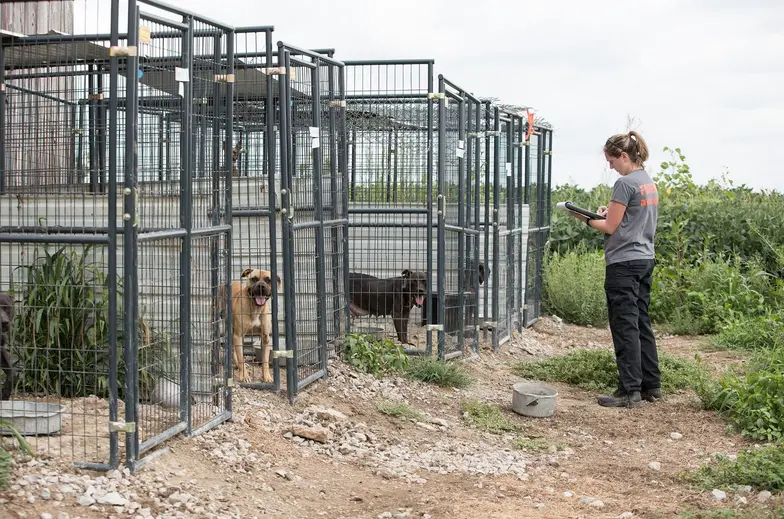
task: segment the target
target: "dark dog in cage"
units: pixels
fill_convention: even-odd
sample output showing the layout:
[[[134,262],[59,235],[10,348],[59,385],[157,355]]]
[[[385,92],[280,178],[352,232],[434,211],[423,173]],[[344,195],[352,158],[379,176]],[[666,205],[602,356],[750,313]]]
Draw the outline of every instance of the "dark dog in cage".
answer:
[[[408,339],[408,326],[410,311],[414,306],[422,307],[427,293],[427,273],[404,269],[401,276],[382,279],[367,274],[349,272],[350,311],[352,316],[392,316],[398,339],[401,344],[413,345]]]
[[[464,297],[465,317],[463,326],[472,326],[471,331],[464,332],[466,337],[473,337],[473,327],[476,323],[477,308],[474,299],[476,290],[474,273],[478,279],[478,284],[482,286],[490,271],[480,260],[476,269],[472,268],[475,263],[473,259],[468,259],[464,270],[463,279],[467,281],[468,289]],[[459,306],[459,293],[445,294],[445,304],[444,333],[452,333],[458,330],[457,310]],[[423,304],[421,325],[433,324],[437,319],[428,319],[427,306]],[[432,292],[431,300],[432,315],[437,315],[438,309],[438,292]]]
[[[13,386],[13,365],[11,360],[10,353],[6,347],[6,333],[10,336],[14,312],[14,302],[12,298],[5,293],[0,292],[0,368],[3,371],[5,380],[0,391],[0,400],[6,400],[10,398]]]
[[[237,166],[239,155],[242,150],[242,135],[240,135],[239,139],[236,145],[232,149],[232,176],[239,176],[239,170]],[[223,146],[224,152],[226,147],[225,140]]]
[[[249,382],[243,354],[243,342],[245,336],[256,333],[260,334],[263,352],[262,376],[263,382],[273,382],[269,362],[272,344],[272,321],[270,300],[273,295],[273,285],[271,272],[266,270],[246,268],[241,272],[241,280],[231,282],[232,338],[234,367],[238,372],[238,381],[242,383]],[[225,285],[220,284],[218,306],[221,317],[225,317]],[[278,274],[276,284],[278,292],[282,285],[281,279]]]

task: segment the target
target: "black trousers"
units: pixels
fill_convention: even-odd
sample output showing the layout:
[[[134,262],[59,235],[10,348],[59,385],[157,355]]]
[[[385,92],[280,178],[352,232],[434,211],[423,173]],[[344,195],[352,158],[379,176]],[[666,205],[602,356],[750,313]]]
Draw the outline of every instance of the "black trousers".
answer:
[[[635,260],[606,265],[605,288],[609,318],[620,381],[619,388],[627,393],[661,387],[661,377],[658,362],[657,348],[649,314],[649,308],[654,260]]]

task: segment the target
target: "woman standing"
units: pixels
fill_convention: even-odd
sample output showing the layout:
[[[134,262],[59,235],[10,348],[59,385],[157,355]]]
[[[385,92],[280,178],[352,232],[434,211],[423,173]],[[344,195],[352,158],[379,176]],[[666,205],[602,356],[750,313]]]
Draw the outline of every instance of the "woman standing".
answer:
[[[621,175],[614,185],[609,207],[601,206],[597,212],[607,219],[591,219],[574,212],[575,217],[585,221],[587,225],[605,234],[604,247],[606,267],[605,288],[609,319],[620,382],[618,390],[612,395],[599,397],[598,404],[607,407],[639,407],[642,399],[654,401],[661,397],[661,377],[658,364],[657,348],[648,310],[650,301],[652,274],[655,263],[654,240],[658,215],[658,192],[654,182],[645,170],[645,163],[649,155],[647,144],[636,131],[614,135],[605,142],[604,153],[610,167]]]

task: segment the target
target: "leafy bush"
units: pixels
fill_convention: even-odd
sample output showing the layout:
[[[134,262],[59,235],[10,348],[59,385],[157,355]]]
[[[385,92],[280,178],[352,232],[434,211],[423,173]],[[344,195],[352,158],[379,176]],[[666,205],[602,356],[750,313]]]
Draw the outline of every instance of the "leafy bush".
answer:
[[[15,299],[21,300],[20,311],[15,314],[10,343],[10,348],[17,363],[16,391],[37,394],[53,394],[68,398],[94,394],[100,397],[107,397],[109,392],[109,290],[107,277],[99,265],[88,262],[93,249],[88,246],[80,254],[72,250],[68,255],[64,247],[52,253],[45,249],[42,257],[37,250],[30,265],[17,267],[23,274],[20,280],[13,283],[9,292]],[[137,332],[139,336],[139,388],[141,396],[149,393],[162,360],[169,360],[171,356],[171,340],[167,335],[152,331],[141,318]],[[119,398],[124,398],[125,365],[122,346],[124,337],[122,325],[122,286],[118,281],[117,292],[117,365]]]
[[[607,349],[577,349],[565,355],[534,361],[521,361],[513,368],[513,372],[520,377],[547,382],[561,382],[592,391],[613,391],[618,388],[619,380],[614,352]],[[700,369],[696,364],[665,353],[659,353],[659,362],[662,375],[662,390],[667,392],[694,387],[695,381],[699,380]]]
[[[10,483],[13,468],[12,461],[12,457],[9,451],[4,448],[2,441],[0,441],[0,491],[6,490]],[[24,454],[29,456],[33,455],[32,451],[24,438],[12,424],[4,420],[0,419],[0,430],[5,434],[10,433],[18,442],[20,451]]]
[[[715,410],[727,416],[743,436],[762,441],[784,441],[784,373],[784,348],[780,345],[756,352],[751,361],[735,372],[731,371],[726,373],[717,381],[703,380],[698,393],[705,408]]]
[[[434,358],[419,358],[412,361],[407,372],[408,377],[417,380],[438,385],[444,387],[464,388],[471,384],[472,380],[460,364],[455,362],[448,362],[440,361]]]
[[[408,357],[401,346],[388,339],[378,339],[368,334],[348,334],[344,344],[344,351],[347,362],[357,370],[379,377],[387,373],[405,371],[408,367]]]
[[[545,265],[543,276],[544,295],[543,305],[546,312],[559,316],[569,322],[580,325],[606,326],[608,321],[604,290],[605,266],[603,252],[585,252],[578,247],[578,250],[554,254]]]
[[[767,312],[760,316],[737,318],[726,324],[712,340],[713,344],[718,347],[730,349],[757,351],[778,346],[784,346],[784,313],[780,312]]]
[[[416,421],[420,421],[424,419],[424,414],[420,411],[410,407],[408,403],[402,402],[384,402],[377,404],[377,410],[383,414],[384,414],[398,418]]]
[[[759,448],[747,449],[738,453],[736,461],[724,456],[718,458],[716,465],[707,465],[687,475],[686,479],[704,489],[725,488],[744,486],[750,486],[757,490],[765,490],[776,492],[784,490],[784,444],[774,444]]]

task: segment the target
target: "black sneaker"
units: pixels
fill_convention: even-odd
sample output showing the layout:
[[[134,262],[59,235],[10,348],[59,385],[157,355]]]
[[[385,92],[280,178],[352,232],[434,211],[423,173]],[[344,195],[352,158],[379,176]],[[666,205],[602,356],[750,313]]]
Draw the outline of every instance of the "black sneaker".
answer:
[[[640,394],[642,399],[650,402],[654,402],[661,399],[661,388],[651,388],[649,389],[643,389]]]
[[[611,396],[599,396],[598,401],[599,405],[605,407],[620,407],[635,408],[641,406],[641,395],[639,391],[635,391],[631,393],[627,393],[617,389]]]

